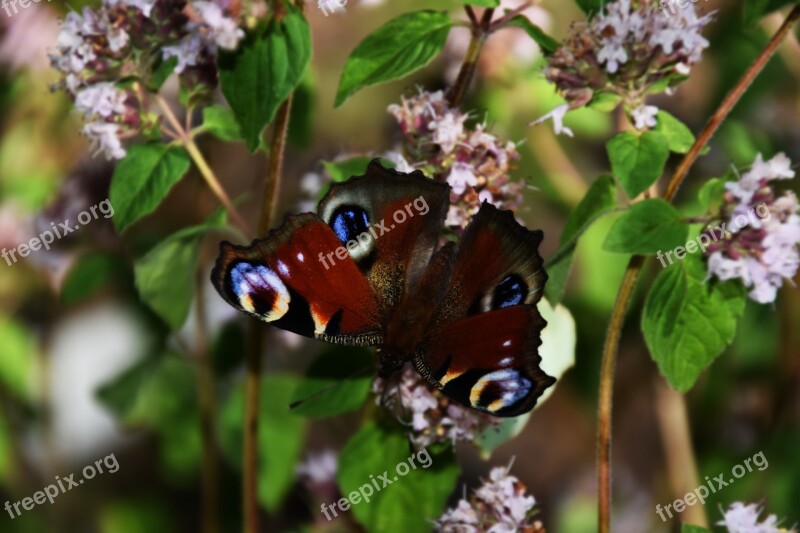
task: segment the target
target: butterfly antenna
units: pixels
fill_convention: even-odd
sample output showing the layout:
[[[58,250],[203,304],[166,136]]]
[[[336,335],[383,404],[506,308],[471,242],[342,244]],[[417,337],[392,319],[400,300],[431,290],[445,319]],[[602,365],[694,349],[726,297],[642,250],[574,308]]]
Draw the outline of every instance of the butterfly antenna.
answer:
[[[358,370],[337,382],[322,388],[322,389],[316,391],[310,395],[302,399],[293,402],[289,404],[289,409],[291,410],[296,408],[338,387],[350,380],[358,376],[367,370],[370,370],[373,365],[370,364]]]

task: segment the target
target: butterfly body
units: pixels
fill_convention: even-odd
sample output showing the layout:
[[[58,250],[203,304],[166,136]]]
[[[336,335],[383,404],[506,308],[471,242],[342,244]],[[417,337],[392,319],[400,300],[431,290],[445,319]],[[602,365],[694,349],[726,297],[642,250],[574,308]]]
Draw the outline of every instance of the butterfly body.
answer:
[[[387,377],[411,361],[422,376],[454,400],[494,416],[515,416],[531,409],[542,392],[555,381],[541,370],[537,351],[544,322],[536,308],[546,279],[538,249],[543,234],[525,229],[509,213],[484,202],[458,244],[450,242],[436,249],[449,203],[449,186],[426,179],[420,172],[405,174],[385,169],[376,160],[370,164],[365,175],[334,185],[319,205],[318,212],[289,217],[282,227],[246,248],[224,243],[211,279],[223,298],[241,311],[289,331],[338,344],[378,346],[379,350],[379,375]]]

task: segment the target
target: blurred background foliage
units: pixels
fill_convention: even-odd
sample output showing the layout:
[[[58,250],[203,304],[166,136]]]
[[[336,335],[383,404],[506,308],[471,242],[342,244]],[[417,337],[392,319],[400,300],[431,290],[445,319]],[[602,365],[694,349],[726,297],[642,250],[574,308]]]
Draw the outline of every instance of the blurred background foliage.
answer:
[[[201,223],[215,210],[215,201],[194,173],[177,185],[157,212],[118,237],[109,220],[100,219],[17,264],[0,266],[0,502],[16,501],[113,451],[121,468],[13,520],[1,513],[2,532],[74,531],[121,533],[199,531],[201,450],[196,329],[194,310],[177,339],[167,342],[168,327],[138,298],[131,261],[176,229]],[[736,500],[757,501],[792,524],[800,521],[800,292],[787,287],[772,307],[749,303],[733,344],[686,397],[700,478],[719,475],[761,450],[771,466],[750,474],[709,499],[704,511],[716,521],[719,506]],[[45,228],[107,198],[112,165],[92,157],[78,132],[80,120],[63,94],[47,90],[55,76],[45,59],[67,7],[57,1],[35,4],[11,18],[0,14],[0,247],[15,247]],[[613,217],[596,224],[581,241],[565,299],[578,327],[577,361],[549,401],[536,411],[522,434],[493,453],[491,465],[507,464],[515,456],[514,472],[537,498],[543,522],[554,532],[591,532],[595,526],[595,411],[600,348],[627,257],[600,249]],[[466,29],[454,29],[444,55],[414,77],[364,90],[338,108],[332,107],[339,76],[349,51],[381,23],[415,7],[457,9],[455,1],[412,1],[373,6],[351,0],[345,13],[325,17],[312,4],[307,7],[314,43],[313,63],[296,98],[279,211],[287,215],[318,195],[301,187],[304,174],[322,171],[322,160],[387,151],[399,140],[386,107],[417,86],[444,88],[455,77],[468,36]],[[553,253],[567,217],[590,183],[608,169],[604,147],[617,117],[584,108],[566,118],[576,138],[555,137],[548,127],[526,125],[561,102],[541,73],[542,60],[534,45],[513,29],[492,36],[481,59],[477,80],[464,107],[488,122],[499,136],[521,142],[517,176],[528,184],[519,216],[545,232],[543,256]],[[320,352],[321,345],[269,328],[262,412],[260,495],[270,530],[356,529],[353,520],[325,524],[295,470],[310,451],[341,450],[358,428],[360,413],[311,421],[286,410],[301,375]],[[624,329],[616,388],[615,457],[615,531],[671,531],[656,515],[655,504],[673,501],[669,455],[671,404],[634,319]],[[693,199],[704,180],[750,163],[758,152],[770,155],[780,151],[800,162],[800,46],[795,33],[738,105],[695,168],[680,196]],[[218,420],[220,511],[225,532],[240,529],[240,470],[244,328],[205,281],[196,296],[205,302],[211,359]],[[753,29],[743,27],[739,2],[706,2],[701,7],[720,11],[707,33],[712,45],[690,79],[671,97],[660,97],[654,103],[687,123],[695,133],[761,48],[781,18],[772,14]],[[263,155],[250,156],[243,146],[203,138],[203,148],[234,198],[249,199],[258,194],[267,167]],[[558,39],[582,13],[570,2],[543,0],[539,24]],[[459,485],[473,486],[489,469],[471,446],[461,446]],[[204,236],[199,253],[210,269],[220,235]],[[180,284],[195,277],[177,261],[169,274]],[[246,216],[255,220],[257,202],[244,202]],[[73,0],[74,10],[93,2]]]

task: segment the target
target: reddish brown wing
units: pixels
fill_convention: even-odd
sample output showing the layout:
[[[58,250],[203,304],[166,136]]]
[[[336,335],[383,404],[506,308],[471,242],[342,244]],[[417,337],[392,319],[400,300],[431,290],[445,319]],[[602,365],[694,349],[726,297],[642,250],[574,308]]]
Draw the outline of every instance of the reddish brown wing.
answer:
[[[466,230],[452,261],[450,280],[442,302],[434,313],[433,324],[416,357],[417,370],[446,394],[463,404],[494,416],[516,416],[532,409],[541,393],[555,381],[541,370],[538,352],[541,331],[546,325],[535,305],[540,299],[546,278],[538,248],[542,238],[542,231],[530,231],[517,223],[512,214],[485,203]]]
[[[281,228],[273,232],[265,239],[254,241],[249,247],[239,247],[226,242],[221,244],[221,254],[212,273],[212,281],[223,298],[236,308],[243,312],[288,331],[337,343],[356,345],[377,344],[382,341],[382,319],[371,287],[352,259],[345,254],[333,264],[325,260],[325,254],[338,249],[341,244],[335,233],[316,215],[308,213],[289,218]]]
[[[556,381],[544,373],[539,366],[541,360],[536,351],[541,342],[539,333],[546,324],[533,306],[518,305],[477,315],[445,325],[424,345],[421,354],[415,361],[419,372],[447,395],[464,405],[494,416],[516,416],[531,410],[544,390]]]
[[[405,291],[421,275],[433,254],[448,205],[448,186],[425,179],[421,173],[404,174],[383,168],[377,160],[369,164],[365,175],[334,185],[318,207],[319,216],[310,213],[291,218],[278,230],[248,247],[239,247],[224,243],[212,279],[217,289],[227,301],[240,310],[283,329],[333,342],[347,344],[378,344],[382,342],[386,317]]]

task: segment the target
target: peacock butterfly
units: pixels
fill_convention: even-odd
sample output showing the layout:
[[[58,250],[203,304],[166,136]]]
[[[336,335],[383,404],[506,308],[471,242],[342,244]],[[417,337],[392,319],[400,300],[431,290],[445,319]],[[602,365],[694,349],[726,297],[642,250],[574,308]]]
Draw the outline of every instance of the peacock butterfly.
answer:
[[[536,307],[547,277],[538,250],[543,232],[526,230],[511,214],[484,202],[457,244],[450,242],[436,249],[449,205],[450,186],[427,179],[419,170],[409,174],[386,169],[376,160],[369,164],[365,175],[332,185],[316,212],[290,216],[279,229],[243,248],[224,241],[211,279],[221,296],[238,310],[283,329],[337,344],[379,347],[379,375],[387,377],[412,360],[420,374],[449,397],[469,407],[494,416],[516,416],[531,410],[544,390],[556,381],[540,369],[540,333],[546,324]]]

